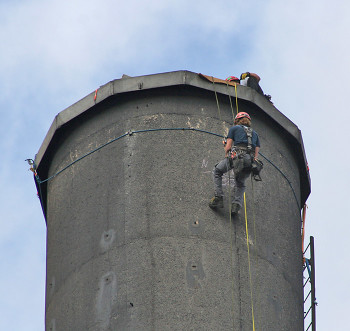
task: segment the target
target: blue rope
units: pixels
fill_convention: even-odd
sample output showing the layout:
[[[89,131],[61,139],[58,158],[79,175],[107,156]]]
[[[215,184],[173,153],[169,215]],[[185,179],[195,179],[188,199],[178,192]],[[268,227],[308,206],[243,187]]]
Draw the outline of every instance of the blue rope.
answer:
[[[209,131],[188,127],[190,128],[163,128],[153,129],[149,129],[133,131],[132,130],[131,134],[136,133],[140,133],[153,131],[170,131],[174,130],[191,131],[195,131],[210,134],[218,137],[225,138],[223,135],[217,134]]]
[[[291,188],[297,204],[299,209],[300,211],[301,209],[301,208],[298,200],[294,189],[291,182],[285,174],[271,161],[265,156],[261,153],[259,152],[260,155],[266,160],[276,169],[277,169],[280,173],[286,180]]]
[[[311,272],[310,268],[309,259],[305,258],[305,262],[308,272],[310,279],[311,277]]]
[[[46,182],[52,179],[61,173],[74,164],[86,157],[97,151],[114,142],[128,135],[128,133],[126,133],[110,141],[91,151],[81,157],[69,164],[65,167],[53,175],[48,178],[44,180],[40,180],[39,178],[39,184],[45,183]]]
[[[39,176],[36,174],[35,178],[39,186],[39,190],[40,198],[41,202],[43,202],[41,191],[41,184],[49,181],[57,176],[76,163],[88,156],[103,148],[112,143],[120,139],[129,135],[130,136],[137,133],[141,133],[161,131],[192,131],[199,132],[212,135],[221,138],[225,138],[225,136],[208,131],[189,127],[185,128],[166,128],[148,129],[142,130],[130,131],[113,139],[91,151],[85,154],[79,158],[69,164],[53,175],[44,180],[40,180]],[[301,209],[294,189],[291,182],[283,172],[270,160],[260,152],[258,153],[267,161],[276,169],[277,169],[282,176],[286,179],[293,192],[296,202],[298,206],[299,210]],[[36,167],[34,163],[35,169],[36,171]]]
[[[224,136],[214,133],[207,131],[194,128],[159,128],[157,129],[148,129],[142,130],[130,131],[114,139],[85,154],[76,160],[69,164],[59,171],[53,175],[46,179],[42,180],[41,181],[39,177],[38,179],[38,183],[41,184],[46,182],[52,179],[64,171],[68,168],[84,158],[103,148],[112,143],[128,135],[132,135],[138,133],[152,132],[159,131],[173,131],[177,130],[186,131],[195,131],[209,134],[223,138],[224,138]]]

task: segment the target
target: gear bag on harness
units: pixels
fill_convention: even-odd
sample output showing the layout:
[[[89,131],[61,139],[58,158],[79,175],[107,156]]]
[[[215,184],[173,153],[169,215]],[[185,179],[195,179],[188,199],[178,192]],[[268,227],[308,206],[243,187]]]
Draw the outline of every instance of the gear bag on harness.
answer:
[[[261,181],[260,172],[263,167],[263,163],[259,160],[255,160],[254,156],[254,152],[252,149],[252,135],[253,131],[250,127],[242,126],[246,133],[248,142],[247,146],[233,146],[230,156],[230,161],[233,168],[236,176],[241,173],[252,173],[254,180]]]

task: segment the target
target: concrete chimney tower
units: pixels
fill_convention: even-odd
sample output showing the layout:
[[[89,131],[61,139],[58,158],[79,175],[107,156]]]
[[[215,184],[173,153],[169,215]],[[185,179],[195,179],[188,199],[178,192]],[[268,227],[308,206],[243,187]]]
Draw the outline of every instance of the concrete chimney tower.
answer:
[[[277,330],[303,330],[303,293],[300,210],[310,193],[310,181],[300,130],[264,97],[249,87],[215,83],[196,73],[184,71],[137,77],[126,77],[109,82],[56,116],[35,159],[37,170],[37,185],[47,225],[46,331],[141,330]],[[261,145],[261,159],[264,163],[261,182],[247,180],[246,205],[234,219],[230,220],[229,207],[229,173],[225,178],[225,208],[217,212],[210,209],[208,203],[213,194],[212,169],[223,157],[222,139],[233,122],[233,113],[237,113],[237,105],[239,111],[248,112],[252,118],[252,127],[259,133]]]

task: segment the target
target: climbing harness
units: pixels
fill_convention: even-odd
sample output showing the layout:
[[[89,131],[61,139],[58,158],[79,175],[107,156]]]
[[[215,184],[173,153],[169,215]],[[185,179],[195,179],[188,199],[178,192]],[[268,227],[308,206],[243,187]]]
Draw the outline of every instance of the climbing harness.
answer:
[[[243,126],[243,130],[244,129],[247,136],[247,140],[248,142],[247,146],[248,152],[251,152],[252,148],[252,136],[253,130],[249,127]]]
[[[239,145],[233,146],[229,154],[229,159],[232,166],[236,174],[244,172],[251,172],[255,181],[261,181],[260,173],[263,167],[263,162],[255,159],[254,155],[254,151],[252,149],[252,136],[253,130],[249,127],[244,126],[240,126],[244,129],[247,136],[248,143],[247,146],[243,146]]]
[[[246,173],[251,172],[252,158],[249,152],[246,147],[234,146],[229,154],[229,158],[232,168],[233,168],[236,175],[240,173]]]

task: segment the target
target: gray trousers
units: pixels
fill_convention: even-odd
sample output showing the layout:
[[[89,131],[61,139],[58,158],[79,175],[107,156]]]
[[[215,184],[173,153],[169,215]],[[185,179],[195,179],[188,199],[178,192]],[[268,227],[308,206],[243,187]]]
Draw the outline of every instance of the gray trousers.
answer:
[[[222,196],[224,195],[222,187],[222,177],[224,174],[232,169],[232,167],[228,158],[226,158],[216,164],[213,170],[213,177],[215,189],[215,196]],[[243,203],[245,188],[246,188],[245,183],[246,179],[250,176],[250,173],[240,173],[234,175],[234,192],[233,199],[232,203],[238,203],[242,207]]]

